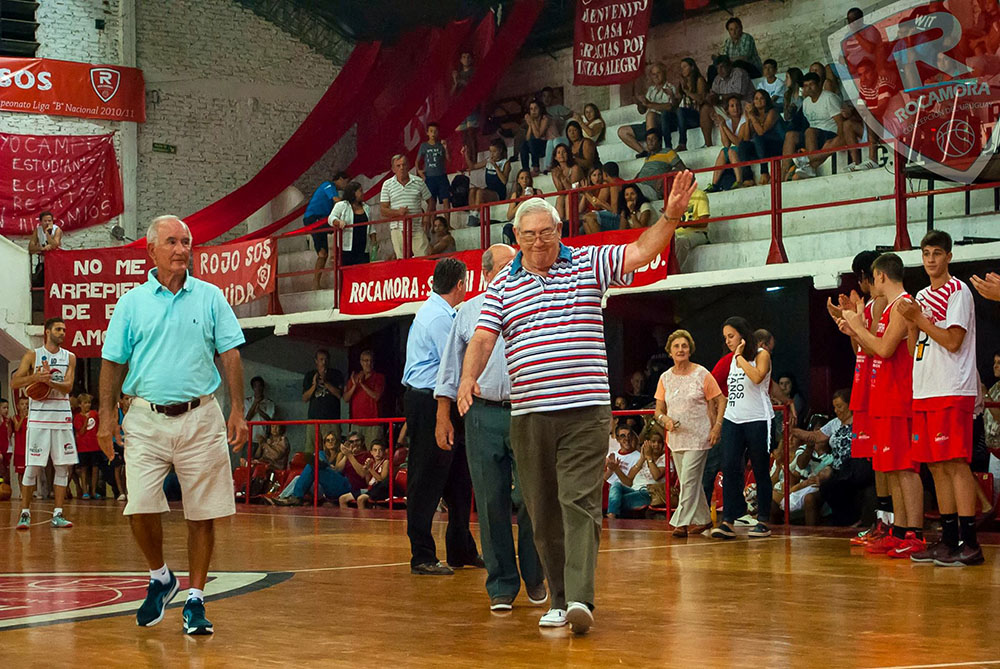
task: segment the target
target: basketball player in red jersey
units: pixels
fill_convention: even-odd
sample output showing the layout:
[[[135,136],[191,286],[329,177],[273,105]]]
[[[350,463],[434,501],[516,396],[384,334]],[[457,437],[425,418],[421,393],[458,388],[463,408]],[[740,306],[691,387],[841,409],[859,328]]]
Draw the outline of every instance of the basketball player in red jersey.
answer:
[[[913,351],[913,409],[912,454],[915,461],[927,463],[934,480],[942,526],[941,539],[925,550],[911,555],[911,560],[945,566],[962,566],[982,564],[984,558],[976,536],[975,523],[976,483],[969,466],[972,456],[974,407],[979,389],[979,379],[976,366],[976,328],[975,309],[971,291],[966,284],[950,275],[952,239],[947,233],[932,230],[921,240],[922,262],[931,283],[917,294],[915,303],[900,305],[900,312],[909,322],[910,347]]]
[[[868,418],[870,377],[871,373],[871,353],[863,348],[853,336],[851,343],[856,359],[851,395],[850,408],[853,414],[851,453],[852,458],[871,460],[874,455]],[[868,299],[864,302],[857,293],[852,292],[850,296],[840,295],[837,306],[828,297],[827,308],[835,323],[842,318],[842,309],[862,310],[866,329],[874,335],[878,321],[885,309],[886,301],[883,296],[872,297],[873,278],[871,266],[880,253],[871,250],[858,253],[851,264],[858,283],[861,294]],[[893,520],[892,501],[885,472],[874,472],[877,501],[876,517],[871,527],[851,538],[851,544],[863,546],[888,534]]]
[[[874,449],[873,464],[875,470],[886,472],[894,507],[894,521],[890,534],[867,545],[866,552],[887,554],[891,557],[905,558],[926,548],[923,538],[923,491],[918,467],[911,458],[912,376],[913,360],[907,344],[909,323],[900,311],[901,304],[912,300],[903,287],[903,263],[897,254],[887,253],[878,257],[872,264],[873,283],[872,296],[886,298],[886,308],[880,318],[874,335],[866,329],[863,314],[846,309],[839,324],[843,332],[854,337],[872,356],[869,396],[869,424]]]

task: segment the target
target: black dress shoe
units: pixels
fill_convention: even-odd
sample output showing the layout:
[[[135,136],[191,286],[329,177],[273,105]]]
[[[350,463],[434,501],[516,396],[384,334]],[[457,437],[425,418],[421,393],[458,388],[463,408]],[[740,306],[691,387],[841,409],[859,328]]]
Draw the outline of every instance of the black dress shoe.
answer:
[[[449,562],[447,565],[453,569],[459,569],[467,566],[476,568],[485,569],[486,567],[485,563],[481,555],[476,555],[472,560],[456,564]]]
[[[440,561],[435,563],[427,563],[411,566],[411,574],[424,575],[451,575],[454,573],[452,568],[443,564]]]

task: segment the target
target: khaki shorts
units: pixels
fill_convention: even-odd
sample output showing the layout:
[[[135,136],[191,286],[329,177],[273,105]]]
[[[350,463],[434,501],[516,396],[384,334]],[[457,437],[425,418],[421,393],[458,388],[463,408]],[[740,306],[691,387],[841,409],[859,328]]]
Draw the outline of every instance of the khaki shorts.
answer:
[[[173,465],[182,491],[185,519],[195,521],[214,519],[235,514],[234,485],[231,473],[225,419],[215,398],[203,402],[201,406],[176,417],[169,417],[152,411],[147,401],[135,397],[124,420],[126,477],[128,482],[128,501],[123,515],[164,513],[170,511],[162,484]]]
[[[421,218],[415,217],[413,221],[413,227],[411,233],[411,249],[413,257],[424,256],[430,254],[430,248],[427,236],[424,232],[422,227]],[[396,258],[403,259],[404,255],[403,243],[404,239],[402,229],[391,229],[390,234],[391,240]]]

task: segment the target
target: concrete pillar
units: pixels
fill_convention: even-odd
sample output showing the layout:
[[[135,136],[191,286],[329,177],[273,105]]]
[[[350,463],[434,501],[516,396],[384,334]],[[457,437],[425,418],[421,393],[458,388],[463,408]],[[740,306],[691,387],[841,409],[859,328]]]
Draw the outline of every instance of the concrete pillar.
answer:
[[[126,238],[136,239],[138,227],[137,214],[137,169],[138,153],[137,122],[126,121],[121,123],[121,135],[120,148],[124,207],[121,218]],[[135,0],[119,0],[120,33],[120,62],[123,66],[136,67],[136,17]]]

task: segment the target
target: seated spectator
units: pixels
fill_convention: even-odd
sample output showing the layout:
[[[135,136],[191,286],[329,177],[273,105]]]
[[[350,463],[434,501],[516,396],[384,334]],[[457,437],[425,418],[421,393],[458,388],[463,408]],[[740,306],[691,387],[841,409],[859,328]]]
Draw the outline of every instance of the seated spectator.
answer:
[[[750,138],[741,142],[738,147],[738,157],[741,162],[776,157],[781,155],[784,140],[780,124],[780,116],[769,93],[762,88],[755,93],[753,103],[745,105],[744,115],[747,120]],[[760,185],[770,184],[769,163],[760,163]],[[752,174],[750,180],[745,179],[743,185],[748,186],[753,185]]]
[[[654,129],[647,132],[645,144],[649,154],[636,176],[637,179],[662,175],[687,169],[684,163],[674,149],[661,149],[661,139],[659,131]],[[637,184],[648,200],[663,200],[664,179],[653,179]]]
[[[575,121],[570,121],[566,126],[566,136],[569,142],[572,155],[583,171],[587,173],[595,166],[600,166],[600,158],[594,141],[585,137],[583,134],[580,124]]]
[[[73,428],[79,460],[76,468],[80,475],[81,491],[83,500],[93,499],[98,500],[102,498],[98,490],[97,482],[98,470],[104,457],[97,442],[98,418],[98,412],[92,408],[93,402],[92,394],[82,393],[78,397],[80,410],[73,418]]]
[[[273,401],[265,395],[266,385],[264,379],[258,375],[251,379],[250,384],[252,391],[250,395],[244,398],[244,416],[246,421],[271,421],[275,414],[275,406]],[[254,452],[267,437],[269,431],[267,427],[262,425],[255,425],[252,430],[251,439],[252,448]]]
[[[454,253],[456,250],[456,243],[454,238],[451,234],[447,221],[443,215],[438,215],[433,218],[430,235],[430,254],[435,255],[449,253]]]
[[[420,145],[416,159],[417,175],[424,180],[432,196],[432,212],[437,204],[441,204],[443,209],[450,209],[450,186],[447,175],[447,167],[449,159],[449,155],[446,143],[439,138],[439,125],[433,122],[426,127],[427,140]],[[450,224],[450,213],[445,215]],[[467,149],[463,145],[463,153]]]
[[[822,90],[830,92],[840,97],[840,92],[841,88],[839,80],[834,72],[832,67],[817,61],[811,64],[809,68],[809,73],[815,73],[819,78],[822,84]]]
[[[32,285],[36,287],[44,285],[44,256],[49,252],[57,250],[61,247],[62,235],[62,229],[54,223],[54,215],[49,211],[43,211],[39,216],[40,222],[29,239],[28,250],[32,257],[33,264]]]
[[[743,112],[743,104],[739,96],[733,95],[726,100],[726,116],[713,114],[713,121],[720,131],[723,147],[720,151],[715,163],[717,168],[729,163],[739,162],[738,148],[741,143],[749,141],[749,126]],[[753,186],[752,175],[749,167],[741,167],[740,172],[741,176],[738,180],[734,169],[716,169],[713,173],[712,183],[704,189],[706,193],[728,190],[740,183],[748,183]]]
[[[303,226],[306,227],[327,219],[335,203],[340,200],[342,191],[348,183],[349,179],[346,172],[341,171],[336,173],[331,181],[325,181],[315,190],[310,199],[303,217]],[[313,247],[317,254],[317,258],[315,263],[314,290],[319,290],[321,274],[329,256],[329,224],[314,229],[311,235]]]
[[[572,116],[573,120],[580,124],[583,135],[589,139],[596,143],[603,141],[606,131],[606,125],[601,115],[599,108],[593,103],[586,103],[582,115],[574,112]]]
[[[773,106],[780,111],[783,105],[784,95],[786,88],[785,81],[777,76],[777,62],[773,59],[768,59],[763,62],[763,79],[758,85],[758,90],[763,90],[771,99]]]
[[[343,189],[343,199],[335,204],[328,219],[331,226],[339,227],[343,231],[341,253],[341,265],[346,266],[363,264],[369,261],[368,244],[370,239],[374,247],[375,241],[375,232],[370,233],[368,224],[371,220],[370,210],[367,204],[362,201],[363,191],[361,184],[353,180]],[[443,178],[447,185],[447,176]],[[356,226],[347,229],[351,225]]]
[[[637,434],[626,424],[619,423],[615,430],[615,436],[619,446],[617,453],[611,454],[606,458],[605,481],[609,484],[608,517],[616,517],[620,509],[620,503],[625,495],[632,492],[630,485],[632,481],[628,474],[642,459],[642,453],[636,449],[637,443]],[[612,512],[612,499],[618,500],[619,506]],[[623,480],[627,480],[628,484],[624,484]]]
[[[638,460],[626,471],[620,463],[621,458],[615,458],[612,468],[619,480],[612,484],[609,490],[607,517],[616,518],[624,511],[630,511],[644,508],[655,501],[659,504],[665,504],[667,468],[663,432],[656,426],[650,426],[644,433]]]
[[[451,94],[454,99],[468,84],[474,73],[474,56],[469,50],[463,50],[460,54],[459,65],[457,69],[452,71],[452,82]],[[457,129],[463,136],[463,147],[467,154],[476,156],[478,152],[479,111],[474,109],[462,122]]]
[[[342,504],[357,498],[362,490],[368,486],[369,474],[366,468],[367,464],[371,461],[372,455],[365,450],[365,439],[358,431],[352,431],[345,442],[341,444],[340,451],[337,457],[337,466],[347,478],[351,487],[351,497],[342,497]]]
[[[526,138],[520,149],[520,159],[522,168],[529,168],[529,159],[532,177],[540,174],[539,166],[547,151],[548,142],[558,136],[553,121],[539,101],[532,101],[524,118],[527,127]],[[545,163],[544,168],[547,172],[549,168],[548,163]]]
[[[655,398],[647,393],[647,380],[644,371],[637,370],[629,376],[629,388],[626,396],[629,404],[629,409],[637,410],[651,408],[655,405]]]
[[[593,234],[603,231],[615,230],[620,228],[620,220],[617,211],[618,198],[620,189],[620,179],[608,177],[603,167],[595,166],[590,171],[588,180],[590,185],[595,186],[603,185],[601,189],[581,192],[579,196],[579,207],[584,234]]]
[[[762,68],[761,61],[754,38],[743,31],[743,26],[741,20],[735,16],[727,20],[726,27],[729,36],[725,40],[719,53],[729,58],[735,67],[743,68],[751,78],[761,77]]]
[[[857,103],[864,106],[875,118],[882,119],[889,104],[898,91],[888,78],[879,74],[872,60],[864,59],[857,66],[857,74],[855,81],[859,95]],[[861,143],[867,140],[871,141],[868,152],[868,160],[862,163],[860,149],[850,150],[849,155],[853,162],[853,166],[847,168],[852,171],[873,169],[878,166],[878,136],[868,133],[866,126],[854,107],[850,106],[851,114],[844,124],[844,144],[849,145]]]
[[[699,246],[709,244],[708,231],[708,223],[706,219],[710,218],[709,200],[707,194],[702,189],[696,189],[689,200],[688,207],[683,217],[684,224],[677,228],[673,242],[675,255],[681,272],[691,271],[686,265],[692,251]]]
[[[556,93],[553,88],[546,86],[539,92],[539,97],[547,112],[554,123],[556,131],[558,135],[563,135],[565,130],[566,122],[573,117],[573,111],[561,103],[556,101]]]
[[[651,204],[637,184],[628,184],[623,187],[618,206],[620,222],[620,229],[648,228],[654,220],[654,210]]]
[[[369,474],[368,484],[366,489],[357,497],[358,509],[365,509],[368,503],[386,500],[389,495],[389,478],[392,474],[392,469],[384,442],[380,439],[376,439],[371,442],[370,452],[372,457],[364,467]]]
[[[407,156],[398,153],[391,160],[391,167],[394,175],[383,183],[380,194],[380,213],[384,219],[412,216],[411,221],[410,241],[412,256],[423,256],[428,254],[429,250],[427,235],[430,225],[429,214],[433,207],[433,198],[422,178],[409,173],[410,168]],[[396,259],[404,259],[404,220],[395,220],[389,223],[391,239]],[[421,216],[425,207],[429,215]]]
[[[798,423],[803,424],[808,418],[806,401],[800,393],[793,374],[783,374],[778,377],[777,383],[782,392],[783,396],[789,398],[796,416],[798,417]]]
[[[790,131],[786,133],[783,151],[783,155],[791,155],[804,146],[806,153],[821,149],[832,149],[843,145],[843,118],[841,114],[841,99],[833,93],[823,90],[819,76],[815,72],[810,72],[803,77],[803,115],[808,126],[804,132]],[[793,172],[790,167],[791,160],[784,160],[785,179],[792,178],[797,179],[815,177],[817,168],[831,155],[827,153],[808,156],[801,156],[794,159],[795,167]]]
[[[659,129],[664,145],[669,148],[671,144],[670,134],[676,125],[675,102],[679,96],[675,87],[666,80],[666,74],[662,65],[654,62],[646,69],[650,84],[644,94],[638,93],[633,96],[638,113],[645,116],[644,122],[619,127],[618,137],[633,150],[637,152],[636,157],[641,158],[648,156],[648,152],[641,144],[649,130]]]
[[[802,102],[803,96],[802,92],[803,74],[800,68],[792,67],[787,70],[785,77],[785,91],[781,108],[783,133],[791,130],[804,131],[807,125],[802,112]]]
[[[706,98],[708,105],[703,105],[700,111],[701,117],[701,126],[705,140],[706,147],[711,147],[713,143],[713,111],[720,116],[725,115],[725,110],[715,107],[732,95],[738,95],[744,102],[751,102],[755,91],[750,78],[745,70],[734,66],[727,56],[719,56],[717,60],[718,74],[712,83],[711,88]]]
[[[514,187],[510,197],[513,201],[509,202],[507,213],[507,221],[512,221],[520,204],[524,201],[532,197],[542,195],[542,193],[534,187],[532,174],[529,169],[523,167],[516,175]],[[506,243],[513,246],[516,242],[513,231],[513,223],[507,222],[503,227],[503,237]]]
[[[345,508],[348,501],[354,499],[350,482],[343,472],[346,462],[337,462],[341,449],[336,435],[332,432],[325,435],[319,456],[319,472],[317,478],[320,492],[330,501],[336,500],[341,508]],[[291,496],[276,499],[276,505],[287,506],[299,506],[303,504],[306,496],[312,488],[315,474],[312,460],[303,469],[292,487]]]
[[[677,118],[678,144],[676,148],[678,152],[687,150],[687,131],[698,126],[702,107],[707,105],[708,84],[699,69],[695,61],[691,58],[683,58],[680,63],[680,71],[681,77],[677,86],[679,98],[676,111]]]
[[[582,169],[576,162],[568,146],[560,145],[555,147],[552,163],[550,167],[553,183],[557,191],[566,191],[577,188],[583,183],[585,175]],[[563,221],[568,221],[567,194],[557,195],[556,208]]]
[[[464,153],[466,160],[467,168],[470,172],[484,167],[485,188],[475,187],[470,188],[470,205],[476,207],[488,203],[507,199],[507,185],[511,168],[511,163],[507,157],[507,147],[503,140],[494,138],[489,147],[489,156],[481,162],[471,162],[468,155]],[[478,207],[474,212],[470,212],[468,226],[474,226],[480,225]]]
[[[253,457],[255,462],[261,462],[267,465],[272,471],[279,471],[287,469],[290,450],[290,446],[285,434],[285,425],[271,424],[269,428],[269,435],[255,447]]]

